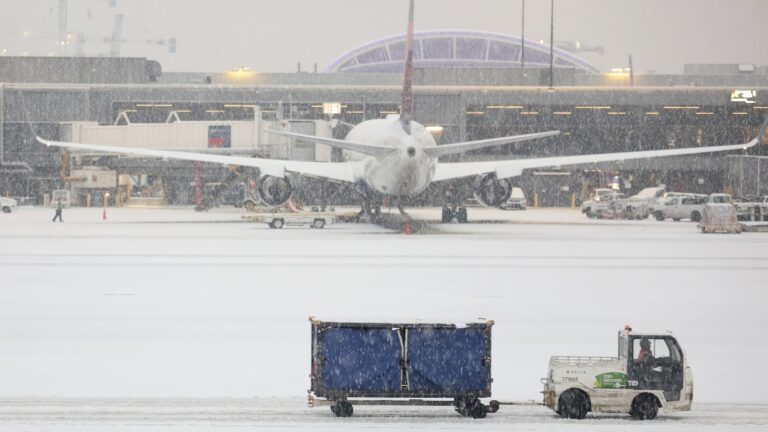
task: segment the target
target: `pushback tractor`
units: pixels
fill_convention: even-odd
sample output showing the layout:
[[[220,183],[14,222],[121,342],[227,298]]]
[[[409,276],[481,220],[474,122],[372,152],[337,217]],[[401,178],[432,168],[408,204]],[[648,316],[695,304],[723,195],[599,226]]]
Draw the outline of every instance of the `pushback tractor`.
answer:
[[[656,418],[659,408],[669,411],[690,411],[693,395],[693,378],[685,353],[673,334],[669,332],[635,332],[628,326],[618,334],[618,357],[554,357],[550,359],[548,376],[542,379],[544,386],[544,404],[565,418],[583,419],[589,412],[612,413],[626,413],[639,420]]]

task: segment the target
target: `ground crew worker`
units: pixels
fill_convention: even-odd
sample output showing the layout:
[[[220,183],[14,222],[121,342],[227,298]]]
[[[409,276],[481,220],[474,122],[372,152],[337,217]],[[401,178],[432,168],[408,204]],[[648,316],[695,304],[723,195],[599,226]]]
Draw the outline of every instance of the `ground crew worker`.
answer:
[[[653,359],[653,355],[650,349],[651,345],[649,339],[645,338],[640,339],[640,348],[641,348],[635,361],[635,363],[646,363]]]
[[[62,211],[63,207],[61,202],[60,199],[57,203],[55,215],[52,221],[55,222],[57,218],[58,218],[60,222],[63,222],[62,217]]]

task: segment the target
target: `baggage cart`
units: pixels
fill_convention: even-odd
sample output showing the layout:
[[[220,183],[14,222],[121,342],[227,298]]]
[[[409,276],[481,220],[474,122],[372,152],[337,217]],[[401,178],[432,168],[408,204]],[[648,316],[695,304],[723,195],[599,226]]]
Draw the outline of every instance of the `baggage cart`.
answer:
[[[426,323],[385,323],[327,322],[311,317],[311,382],[308,394],[309,407],[328,405],[333,413],[341,418],[353,415],[353,405],[400,405],[453,406],[460,415],[475,418],[484,418],[488,412],[497,412],[499,403],[493,400],[487,405],[479,400],[491,396],[491,332],[494,321],[486,320],[464,324]]]

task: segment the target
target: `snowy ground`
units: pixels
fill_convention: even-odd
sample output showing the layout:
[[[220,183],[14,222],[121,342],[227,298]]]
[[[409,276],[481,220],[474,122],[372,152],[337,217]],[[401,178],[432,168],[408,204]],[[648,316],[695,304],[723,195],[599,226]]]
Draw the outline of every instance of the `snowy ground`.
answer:
[[[313,430],[334,431],[378,430],[451,431],[474,430],[507,431],[691,431],[765,431],[768,407],[764,405],[699,405],[694,411],[666,415],[650,422],[634,422],[628,416],[610,415],[591,416],[582,421],[561,419],[543,407],[504,407],[497,413],[480,420],[461,418],[446,407],[424,408],[402,408],[364,407],[356,409],[354,417],[342,419],[335,417],[328,408],[307,408],[302,406],[303,400],[286,398],[268,399],[258,398],[156,399],[54,399],[27,398],[0,402],[0,427],[4,430],[23,431],[90,432],[139,430],[143,432],[176,430],[181,431],[231,431],[238,432],[264,430]]]
[[[433,234],[407,236],[370,225],[334,225],[322,230],[295,228],[276,230],[240,221],[241,212],[230,208],[200,214],[187,209],[110,209],[107,222],[101,220],[101,209],[64,209],[64,223],[51,223],[52,210],[24,207],[0,220],[0,430],[117,430],[134,424],[147,431],[173,425],[188,430],[275,428],[415,429],[428,430],[473,428],[446,408],[394,409],[359,408],[355,417],[341,423],[325,408],[304,408],[309,369],[309,314],[324,319],[459,321],[482,317],[494,319],[494,398],[501,400],[537,399],[550,355],[616,355],[616,331],[629,322],[636,328],[673,329],[686,350],[695,376],[696,410],[642,426],[658,430],[701,430],[707,427],[764,430],[768,424],[768,371],[764,366],[768,351],[761,335],[767,325],[768,234],[701,235],[693,224],[655,221],[592,221],[572,210],[531,210],[519,213],[470,208],[470,218],[496,222],[436,226]],[[482,424],[489,429],[520,430],[534,429],[603,430],[639,426],[621,417],[601,417],[585,422],[562,422],[542,407],[505,408]],[[416,218],[437,220],[438,209],[412,210]]]

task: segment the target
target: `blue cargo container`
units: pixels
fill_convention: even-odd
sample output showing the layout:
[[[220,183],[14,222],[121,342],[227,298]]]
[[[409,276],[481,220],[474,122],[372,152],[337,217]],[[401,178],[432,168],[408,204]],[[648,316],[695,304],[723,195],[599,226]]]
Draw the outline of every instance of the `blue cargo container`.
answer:
[[[311,387],[309,393],[309,406],[328,405],[337,416],[351,416],[353,397],[355,405],[453,405],[460,414],[479,418],[498,409],[498,403],[492,400],[488,407],[479,400],[491,396],[491,332],[494,321],[482,321],[462,325],[434,323],[372,323],[324,322],[311,317]],[[326,398],[322,402],[315,398]]]

